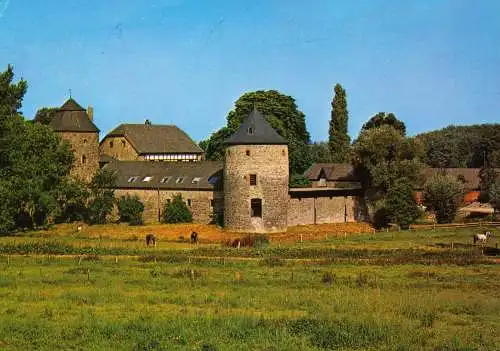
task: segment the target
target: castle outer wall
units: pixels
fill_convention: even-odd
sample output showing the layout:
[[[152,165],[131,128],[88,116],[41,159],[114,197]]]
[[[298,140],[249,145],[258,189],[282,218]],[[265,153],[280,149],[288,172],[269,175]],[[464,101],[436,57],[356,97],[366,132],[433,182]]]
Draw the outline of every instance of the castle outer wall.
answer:
[[[145,223],[158,223],[163,213],[164,206],[167,201],[173,199],[175,195],[180,194],[191,212],[193,216],[193,222],[204,224],[212,223],[215,219],[214,214],[221,211],[220,207],[220,202],[216,199],[219,195],[213,191],[200,191],[178,190],[132,189],[115,189],[115,198],[117,199],[128,194],[132,196],[137,195],[144,204],[144,208],[143,219]],[[114,220],[118,220],[118,214],[115,210]]]

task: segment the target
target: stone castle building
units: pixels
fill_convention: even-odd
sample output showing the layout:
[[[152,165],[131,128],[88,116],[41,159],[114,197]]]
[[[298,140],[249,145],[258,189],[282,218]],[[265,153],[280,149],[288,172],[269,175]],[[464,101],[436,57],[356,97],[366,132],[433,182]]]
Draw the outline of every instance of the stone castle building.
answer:
[[[59,110],[50,125],[66,140],[70,142],[75,153],[75,163],[70,175],[89,182],[100,166],[115,171],[117,178],[114,195],[118,198],[127,194],[139,196],[145,206],[144,217],[145,222],[154,223],[160,221],[164,205],[170,201],[176,194],[180,194],[193,214],[193,221],[200,223],[223,222],[225,227],[232,231],[262,233],[286,231],[287,227],[293,225],[356,221],[361,218],[360,203],[362,193],[358,182],[351,182],[349,186],[289,189],[288,143],[268,123],[265,117],[256,108],[247,116],[238,130],[225,143],[225,162],[203,161],[203,151],[186,133],[175,126],[153,124],[148,121],[144,124],[121,124],[110,132],[99,142],[99,131],[93,122],[93,112],[91,108],[87,111],[70,98]]]
[[[89,183],[99,167],[100,156],[99,143],[99,130],[93,122],[93,110],[90,106],[87,111],[79,105],[74,99],[70,98],[59,108],[49,125],[60,135],[62,139],[68,141],[72,148],[75,157],[75,161],[70,173],[71,176],[84,182]]]

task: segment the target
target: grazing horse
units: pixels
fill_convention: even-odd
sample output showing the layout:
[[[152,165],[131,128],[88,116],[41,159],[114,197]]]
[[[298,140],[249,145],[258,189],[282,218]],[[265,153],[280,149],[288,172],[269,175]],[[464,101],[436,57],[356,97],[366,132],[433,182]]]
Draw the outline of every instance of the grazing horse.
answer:
[[[191,242],[193,244],[197,244],[199,243],[198,238],[198,233],[194,231],[193,231],[190,236]]]
[[[146,244],[147,246],[154,245],[152,246],[156,247],[156,242],[157,240],[155,235],[151,233],[152,234],[147,234],[145,238],[146,238]]]
[[[493,236],[490,231],[487,231],[481,234],[474,234],[473,237],[473,241],[475,245],[478,241],[482,244],[486,244],[488,238]]]

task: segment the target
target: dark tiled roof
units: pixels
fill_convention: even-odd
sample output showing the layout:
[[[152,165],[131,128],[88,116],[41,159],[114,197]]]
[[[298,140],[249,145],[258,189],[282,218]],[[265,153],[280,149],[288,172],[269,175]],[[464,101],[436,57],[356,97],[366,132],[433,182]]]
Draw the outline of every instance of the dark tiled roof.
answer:
[[[98,162],[104,163],[108,163],[112,161],[117,160],[111,156],[110,156],[106,154],[102,154],[101,156],[100,154],[100,161]]]
[[[49,125],[57,132],[89,132],[98,133],[99,129],[95,125],[89,118],[85,109],[82,108],[74,99],[70,98],[59,108]]]
[[[129,141],[139,154],[152,154],[156,153],[160,154],[169,153],[195,153],[200,154],[204,152],[184,131],[173,125],[130,124],[122,124],[106,135],[101,144],[107,137],[116,136],[123,136]]]
[[[216,161],[188,162],[162,162],[140,161],[118,161],[114,160],[103,167],[117,172],[117,188],[142,189],[203,190],[213,190],[215,185],[222,180],[222,175],[223,163]],[[182,182],[177,181],[180,177],[184,178]]]
[[[229,145],[238,145],[261,144],[270,144],[274,145],[279,144],[288,144],[288,142],[273,129],[262,114],[255,107],[252,112],[245,118],[237,131],[232,136],[225,140],[224,144]]]
[[[441,172],[444,172],[449,175],[455,178],[461,178],[466,181],[464,184],[465,188],[470,190],[475,189],[479,189],[480,178],[479,177],[480,168],[427,168],[423,171],[426,182],[430,179],[435,175]],[[500,175],[500,168],[495,168],[496,172]]]
[[[348,164],[326,163],[316,163],[311,166],[304,174],[309,180],[313,181],[318,180],[324,175],[328,181],[360,181],[354,174],[352,165]],[[461,178],[465,180],[464,186],[468,189],[479,189],[479,168],[425,168],[423,171],[423,175],[426,182],[439,172],[443,172],[456,178]],[[500,169],[496,168],[496,170],[500,177]]]
[[[360,181],[354,174],[352,164],[342,163],[315,163],[305,172],[305,176],[310,180],[318,180],[324,177],[328,180],[333,181]]]

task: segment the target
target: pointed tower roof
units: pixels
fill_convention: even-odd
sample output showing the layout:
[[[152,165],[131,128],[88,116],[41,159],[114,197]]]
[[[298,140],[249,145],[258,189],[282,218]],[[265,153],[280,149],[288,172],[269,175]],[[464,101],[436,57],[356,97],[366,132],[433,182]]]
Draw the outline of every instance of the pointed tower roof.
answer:
[[[237,131],[232,136],[225,140],[224,144],[229,145],[269,144],[274,145],[288,144],[287,140],[278,134],[269,124],[263,114],[254,107],[253,111],[245,118]]]
[[[73,98],[69,98],[58,110],[49,125],[57,132],[99,132],[99,130],[90,119],[85,109],[78,104]]]
[[[85,109],[78,104],[71,96],[59,109],[61,111],[85,111]]]

